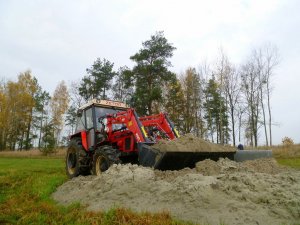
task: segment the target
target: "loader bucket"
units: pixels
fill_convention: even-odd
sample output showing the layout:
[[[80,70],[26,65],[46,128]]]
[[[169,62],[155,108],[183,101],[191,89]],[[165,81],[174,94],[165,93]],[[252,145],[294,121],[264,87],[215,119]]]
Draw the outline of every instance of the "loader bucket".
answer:
[[[140,165],[148,167],[153,167],[154,169],[165,170],[177,170],[182,169],[187,167],[194,168],[196,163],[202,160],[209,159],[217,161],[220,158],[228,158],[233,160],[235,152],[234,151],[230,152],[204,152],[186,151],[182,152],[178,151],[173,151],[163,152],[148,145],[144,143],[138,143],[139,153],[139,161]]]

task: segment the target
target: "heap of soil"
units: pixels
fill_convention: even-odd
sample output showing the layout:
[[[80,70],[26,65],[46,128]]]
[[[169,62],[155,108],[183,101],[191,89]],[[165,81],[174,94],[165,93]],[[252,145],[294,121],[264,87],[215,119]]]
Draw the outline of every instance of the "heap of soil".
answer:
[[[148,211],[152,212],[169,211],[171,215],[179,219],[191,221],[202,224],[276,224],[297,224],[300,220],[300,171],[283,168],[277,165],[276,161],[270,160],[256,160],[242,163],[238,163],[225,159],[221,159],[217,162],[208,160],[197,163],[196,169],[185,169],[178,171],[156,171],[152,169],[130,164],[122,165],[113,165],[105,172],[99,176],[78,177],[67,182],[58,188],[52,197],[57,201],[65,205],[77,202],[88,205],[88,210],[107,210],[113,207],[126,207],[136,211]]]
[[[187,134],[185,135],[180,137],[180,138],[170,141],[166,140],[162,140],[160,141],[156,144],[152,146],[153,148],[158,149],[163,152],[233,152],[237,151],[233,148],[220,145],[216,144],[206,141],[201,138],[197,137],[192,134]]]
[[[208,159],[196,163],[196,170],[206,176],[216,175],[233,172],[249,172],[258,173],[277,174],[286,170],[285,168],[281,167],[279,167],[275,159],[271,158],[264,158],[253,160],[246,161],[242,163],[239,163],[228,159],[224,159],[220,158],[218,162]]]

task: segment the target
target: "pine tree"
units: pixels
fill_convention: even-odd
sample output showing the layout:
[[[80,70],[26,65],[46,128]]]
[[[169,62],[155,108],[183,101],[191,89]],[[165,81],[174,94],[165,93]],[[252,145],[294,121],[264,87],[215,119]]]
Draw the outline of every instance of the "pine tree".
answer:
[[[113,69],[114,64],[104,58],[102,61],[99,57],[97,59],[91,67],[91,68],[85,70],[87,71],[87,75],[83,78],[79,88],[79,92],[81,96],[82,96],[87,100],[95,98],[100,98],[104,99],[107,98],[109,89],[110,90],[111,86],[111,82],[116,73]]]
[[[154,103],[161,104],[163,100],[162,88],[166,82],[170,81],[174,78],[174,74],[167,69],[172,65],[168,59],[173,56],[173,52],[176,48],[172,46],[164,36],[163,32],[157,32],[156,34],[151,36],[150,40],[143,42],[143,48],[139,50],[139,52],[129,58],[136,63],[133,69],[133,73],[132,75],[135,82],[134,105],[137,111],[141,114],[151,114],[155,111],[154,108]]]
[[[218,89],[218,84],[215,80],[214,76],[208,81],[206,89],[204,90],[205,98],[204,106],[205,112],[205,118],[207,122],[210,135],[211,141],[214,142],[214,135],[216,132],[216,138],[217,138],[216,142],[218,143],[225,144],[221,141],[224,139],[220,136],[224,134],[227,139],[229,135],[230,134],[226,133],[228,124],[228,117],[224,98],[220,95],[220,93]]]

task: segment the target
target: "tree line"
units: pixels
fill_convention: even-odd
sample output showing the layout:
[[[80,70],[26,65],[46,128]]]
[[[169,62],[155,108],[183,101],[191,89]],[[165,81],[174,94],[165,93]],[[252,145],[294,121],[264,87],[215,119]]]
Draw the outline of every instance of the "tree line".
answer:
[[[2,81],[0,85],[0,150],[27,150],[33,147],[37,147],[44,150],[52,150],[55,146],[59,145],[60,135],[64,123],[63,116],[68,108],[69,98],[66,84],[63,81],[59,83],[52,96],[39,85],[37,79],[32,75],[31,71],[26,71],[19,74],[17,82],[9,81],[8,82]]]
[[[190,133],[219,144],[231,144],[236,145],[244,140],[246,145],[257,146],[259,138],[263,137],[266,146],[272,145],[272,127],[274,123],[272,119],[271,94],[273,89],[272,80],[278,62],[278,51],[275,46],[268,44],[260,48],[253,49],[246,61],[237,66],[232,63],[221,48],[214,63],[203,62],[196,68],[191,67],[178,74],[171,72],[171,59],[176,48],[166,38],[163,32],[158,32],[142,43],[142,48],[129,58],[135,63],[132,69],[124,65],[115,71],[114,63],[104,58],[97,58],[80,81],[71,83],[68,88],[64,82],[59,83],[52,97],[41,88],[29,70],[20,74],[17,82],[1,82],[0,87],[0,127],[0,149],[29,149],[36,139],[38,148],[47,148],[59,144],[63,137],[62,133],[64,125],[68,128],[68,134],[74,133],[77,109],[87,101],[94,98],[118,100],[126,103],[135,108],[139,115],[148,115],[164,111],[168,113],[170,118],[182,134]]]

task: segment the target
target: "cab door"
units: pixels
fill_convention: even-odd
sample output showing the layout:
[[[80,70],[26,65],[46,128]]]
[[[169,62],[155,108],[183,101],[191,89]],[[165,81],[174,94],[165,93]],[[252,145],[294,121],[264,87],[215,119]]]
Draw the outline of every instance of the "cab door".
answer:
[[[86,117],[86,121],[87,137],[87,141],[88,149],[90,150],[94,148],[95,146],[95,133],[94,120],[93,113],[93,109],[92,107],[88,109],[87,109],[85,113]]]

